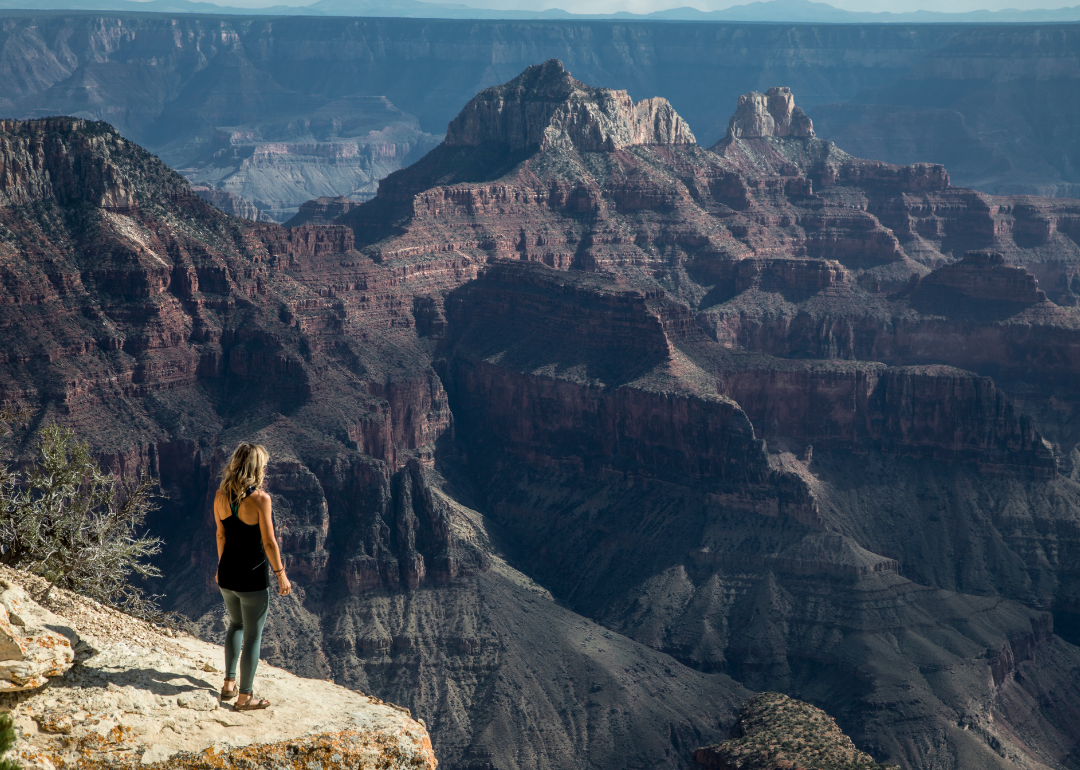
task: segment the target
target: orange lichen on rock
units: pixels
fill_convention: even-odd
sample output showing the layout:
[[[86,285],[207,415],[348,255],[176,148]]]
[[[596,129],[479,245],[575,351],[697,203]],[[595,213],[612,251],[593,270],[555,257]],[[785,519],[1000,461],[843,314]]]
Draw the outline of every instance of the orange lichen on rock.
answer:
[[[271,702],[269,709],[249,713],[237,711],[217,698],[222,672],[210,661],[224,661],[223,649],[183,634],[164,631],[65,591],[54,589],[54,605],[66,616],[52,615],[54,625],[72,634],[74,664],[61,677],[60,686],[15,694],[0,693],[0,709],[12,713],[18,735],[12,757],[24,767],[45,770],[103,770],[107,768],[155,767],[164,770],[259,767],[286,770],[320,767],[324,770],[435,770],[437,763],[426,728],[405,709],[325,681],[301,678],[263,663],[258,670],[257,693]],[[33,615],[31,595],[38,595],[44,580],[0,566],[0,576],[9,587],[0,599],[18,591],[20,620]]]
[[[399,769],[434,770],[437,764],[428,736],[414,739],[406,746],[394,735],[348,730],[267,744],[257,744],[236,748],[209,747],[199,752],[182,752],[162,761],[148,763],[141,761],[129,731],[118,727],[111,730],[104,736],[94,734],[80,738],[75,747],[77,756],[74,760],[56,755],[42,757],[59,770],[119,770],[138,767],[156,770],[303,770],[314,767],[384,770]]]

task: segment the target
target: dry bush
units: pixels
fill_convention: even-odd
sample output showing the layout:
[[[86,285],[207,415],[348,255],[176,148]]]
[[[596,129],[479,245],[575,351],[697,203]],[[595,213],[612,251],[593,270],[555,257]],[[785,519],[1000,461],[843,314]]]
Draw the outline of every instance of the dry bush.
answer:
[[[50,583],[40,600],[47,602],[52,588],[58,585],[139,618],[172,626],[177,619],[160,611],[155,598],[131,583],[133,577],[154,578],[162,573],[148,560],[161,551],[161,539],[139,535],[148,514],[155,509],[152,480],[144,475],[132,484],[100,470],[87,443],[78,441],[72,429],[52,424],[41,430],[37,461],[29,471],[23,474],[0,468],[0,563],[39,574]]]

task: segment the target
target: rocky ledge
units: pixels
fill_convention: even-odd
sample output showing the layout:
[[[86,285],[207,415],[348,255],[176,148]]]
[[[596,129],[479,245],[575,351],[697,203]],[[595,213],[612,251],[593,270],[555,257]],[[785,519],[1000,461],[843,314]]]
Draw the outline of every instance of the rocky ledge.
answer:
[[[708,770],[899,770],[895,766],[878,764],[867,754],[858,750],[849,738],[825,712],[806,703],[778,693],[766,692],[751,699],[744,707],[728,741],[695,750],[693,760]]]
[[[997,251],[967,251],[961,260],[944,266],[919,279],[916,286],[916,291],[960,295],[984,303],[1012,302],[1029,305],[1047,301],[1046,294],[1040,289],[1038,280],[1024,268],[1007,264],[1003,255]]]
[[[376,768],[383,770],[435,770],[437,764],[426,728],[404,709],[327,682],[302,678],[263,663],[257,672],[256,691],[274,704],[264,711],[238,712],[218,699],[224,650],[184,634],[164,631],[78,596],[53,589],[49,627],[65,636],[75,653],[45,686],[24,692],[0,694],[0,710],[11,711],[19,735],[12,757],[24,767],[52,770],[149,766],[166,770],[254,767],[284,769],[319,766],[325,770]],[[46,584],[31,575],[0,567],[6,605],[16,598],[27,616],[45,613],[30,597],[39,595]]]

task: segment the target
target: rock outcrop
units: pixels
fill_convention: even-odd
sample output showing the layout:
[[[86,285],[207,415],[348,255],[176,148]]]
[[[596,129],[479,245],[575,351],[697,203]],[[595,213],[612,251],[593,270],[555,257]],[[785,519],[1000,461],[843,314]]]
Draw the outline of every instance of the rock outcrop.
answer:
[[[5,137],[0,151],[0,206],[16,206],[51,199],[63,204],[84,201],[106,210],[125,212],[136,205],[131,182],[111,155],[124,146],[115,131],[105,124],[67,118],[54,118],[30,124],[14,121],[0,121],[0,132]]]
[[[324,196],[314,200],[310,200],[301,204],[296,215],[283,224],[287,227],[296,227],[302,225],[331,225],[336,218],[345,214],[360,205],[361,201],[351,199],[345,196],[328,197]]]
[[[922,292],[941,291],[947,295],[957,295],[983,303],[1014,303],[1030,305],[1046,301],[1046,295],[1038,286],[1038,280],[1024,269],[1006,264],[1003,254],[987,251],[969,251],[958,262],[942,267],[919,279],[918,290]]]
[[[637,145],[668,145],[693,144],[696,140],[688,127],[666,100],[658,97],[634,103],[626,91],[589,87],[572,78],[558,59],[552,59],[540,65],[534,65],[506,84],[486,89],[476,96],[448,126],[445,140],[447,147],[500,145],[511,150],[534,148],[542,150],[572,147],[582,151],[607,151]]]
[[[878,765],[867,753],[859,751],[828,714],[815,707],[779,693],[762,693],[749,701],[742,709],[731,739],[722,743],[697,749],[693,755],[695,763],[711,770],[787,770],[791,768],[813,768],[817,770],[896,770],[895,766]]]
[[[248,200],[231,192],[200,185],[192,185],[192,191],[199,197],[232,216],[258,222],[273,222],[271,218],[262,212]]]
[[[23,589],[9,581],[1,581],[0,586],[0,694],[30,690],[41,687],[51,678],[64,675],[75,661],[71,641],[58,631],[66,625],[63,620],[32,601]]]
[[[365,768],[435,770],[437,763],[425,725],[410,718],[408,710],[325,681],[303,679],[263,663],[257,674],[257,691],[274,705],[263,711],[240,713],[219,699],[224,661],[223,649],[183,634],[164,631],[65,591],[54,589],[54,604],[65,616],[51,616],[51,622],[65,633],[77,652],[77,661],[59,676],[59,685],[17,697],[0,694],[0,707],[12,713],[18,733],[13,757],[26,768],[136,767],[149,765],[172,770],[191,768],[291,767],[316,762],[327,770]],[[0,573],[7,586],[1,598],[6,606],[14,595],[25,615],[45,614],[17,583],[40,593],[46,583],[32,576],[3,567]]]
[[[795,106],[791,89],[786,87],[772,87],[764,94],[757,92],[750,92],[739,97],[737,109],[728,124],[727,137],[743,139],[774,137],[806,138],[815,136],[812,122],[802,109]]]
[[[1055,680],[1059,664],[1045,665],[1045,658],[1076,656],[1071,646],[1053,636],[1051,615],[1011,602],[944,592],[911,582],[891,548],[870,550],[843,533],[860,517],[835,510],[852,481],[818,469],[849,453],[856,469],[870,457],[899,465],[928,460],[987,485],[992,472],[1005,478],[995,489],[1023,479],[1054,479],[1054,452],[1016,411],[988,380],[950,369],[894,370],[878,365],[771,361],[760,355],[725,353],[681,322],[673,299],[602,276],[578,277],[527,264],[499,262],[448,297],[444,380],[456,419],[455,430],[495,521],[527,547],[518,558],[523,568],[555,593],[627,635],[702,670],[724,671],[754,688],[778,689],[827,705],[862,747],[913,765],[925,760],[919,742],[934,734],[987,767],[1020,765],[986,747],[1009,740],[990,716],[997,694],[995,661],[1009,660],[1008,688]],[[839,424],[859,411],[859,379],[868,380],[876,412],[857,437],[840,427],[788,438],[793,426],[783,409],[801,410],[807,425]],[[907,669],[934,660],[951,667],[948,687]],[[780,385],[787,372],[799,370],[823,380],[818,387]],[[763,379],[723,393],[758,366]],[[775,396],[773,416],[759,409],[767,394]],[[866,683],[839,693],[835,681]],[[887,684],[890,673],[903,670],[902,685]],[[1064,730],[1067,718],[1042,716]]]

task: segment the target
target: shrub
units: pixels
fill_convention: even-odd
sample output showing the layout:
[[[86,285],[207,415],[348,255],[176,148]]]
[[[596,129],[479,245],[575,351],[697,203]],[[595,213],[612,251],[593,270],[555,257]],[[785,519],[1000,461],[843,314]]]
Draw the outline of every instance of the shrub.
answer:
[[[0,715],[0,770],[19,770],[19,766],[13,761],[9,759],[4,759],[4,755],[13,747],[16,737],[12,718],[9,714],[4,713]]]
[[[101,471],[94,459],[87,443],[78,441],[71,429],[51,424],[41,431],[37,462],[28,473],[20,474],[0,468],[0,562],[44,577],[50,583],[41,599],[46,602],[53,587],[60,586],[140,618],[171,625],[170,618],[160,613],[155,598],[131,583],[133,575],[147,578],[160,576],[160,571],[147,560],[161,551],[161,539],[138,535],[148,513],[156,509],[153,502],[152,481],[144,475],[132,484]]]

